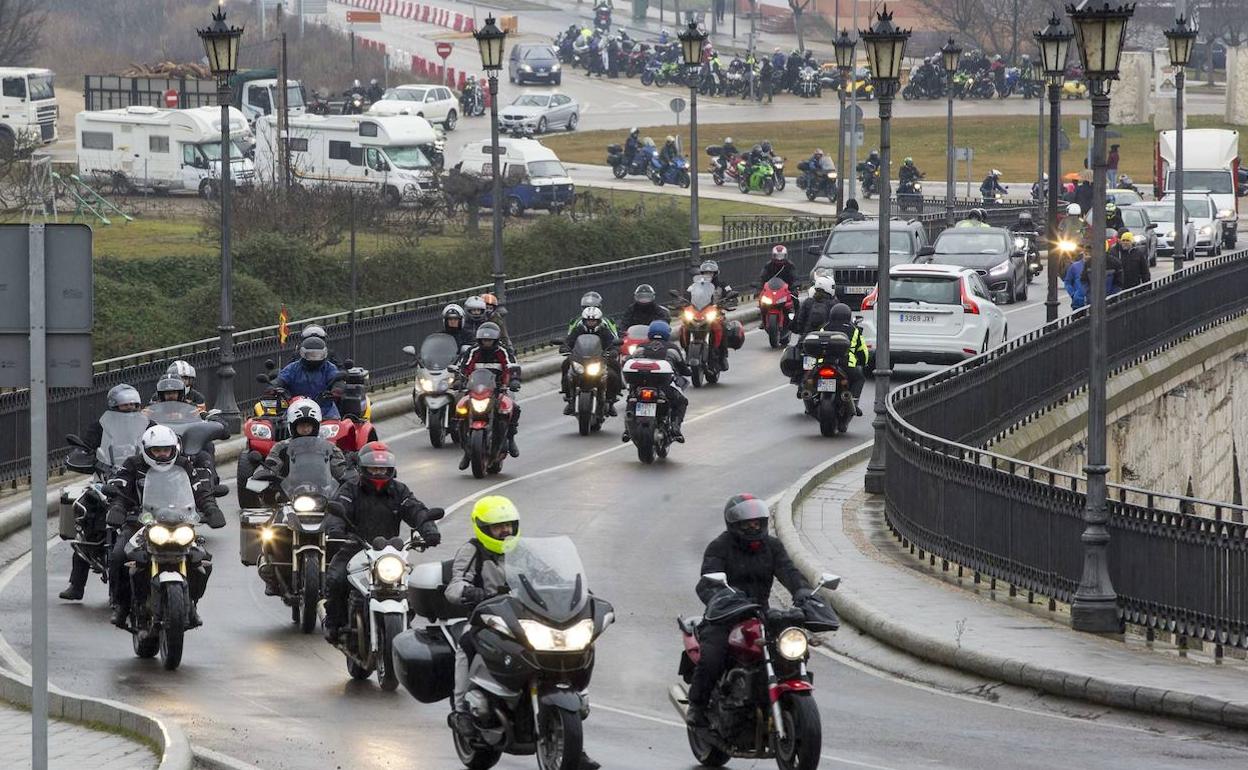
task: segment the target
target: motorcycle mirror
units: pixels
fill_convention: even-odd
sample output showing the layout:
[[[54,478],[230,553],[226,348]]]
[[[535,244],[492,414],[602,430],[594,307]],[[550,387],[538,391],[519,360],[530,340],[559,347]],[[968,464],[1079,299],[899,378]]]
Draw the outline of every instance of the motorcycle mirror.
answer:
[[[271,359],[266,359],[263,365],[266,370],[271,370],[276,368],[275,362]]]
[[[418,354],[414,346],[408,345],[401,348],[402,352],[410,356],[414,357]]]
[[[827,588],[830,590],[837,590],[841,581],[841,576],[826,572],[821,574],[817,585],[816,590],[820,588]]]
[[[712,573],[706,573],[702,575],[702,578],[712,582],[719,583],[725,586],[729,586],[727,576],[725,572],[716,572]]]
[[[213,493],[214,497],[219,498],[228,496],[229,492],[228,488],[223,484],[217,484],[214,489]]]
[[[89,451],[90,449],[82,439],[75,434],[68,434],[66,437],[66,442],[72,446],[80,448]]]
[[[818,257],[822,255],[822,247],[817,245],[807,246],[807,255],[812,256]]]
[[[269,376],[263,373],[256,374],[256,381],[260,383],[264,383],[266,384],[270,382]]]

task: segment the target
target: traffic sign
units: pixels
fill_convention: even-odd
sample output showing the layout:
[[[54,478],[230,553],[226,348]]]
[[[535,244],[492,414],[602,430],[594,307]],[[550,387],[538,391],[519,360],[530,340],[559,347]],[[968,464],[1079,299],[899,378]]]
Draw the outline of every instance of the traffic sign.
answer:
[[[954,147],[954,157],[955,161],[972,161],[974,156],[973,148],[969,147]]]
[[[85,225],[65,225],[45,226],[43,237],[47,263],[44,288],[48,333],[90,334],[93,326],[93,283],[90,228]],[[0,225],[0,254],[7,255],[0,262],[0,334],[17,334],[25,342],[30,330],[30,242],[28,225]],[[90,363],[88,359],[87,366],[89,381]]]
[[[682,97],[674,97],[669,103],[669,108],[678,116],[686,109],[687,103]]]
[[[448,42],[436,42],[436,48],[437,54],[445,61],[451,54],[453,47],[452,43]]]
[[[163,95],[165,107],[172,109],[179,107],[179,92],[175,89],[171,88],[166,90]]]
[[[381,22],[381,13],[377,11],[348,10],[346,14],[346,21],[350,24],[375,24],[379,25]]]

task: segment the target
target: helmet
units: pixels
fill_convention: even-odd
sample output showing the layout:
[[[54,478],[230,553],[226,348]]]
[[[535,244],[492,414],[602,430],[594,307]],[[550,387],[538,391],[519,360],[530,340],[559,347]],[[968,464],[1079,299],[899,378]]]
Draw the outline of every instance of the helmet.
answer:
[[[674,136],[670,135],[668,135],[665,140],[666,145],[667,144],[674,144],[676,140]]]
[[[489,293],[485,293],[479,296],[485,304],[487,309],[487,314],[492,314],[497,308],[499,303],[496,295]]]
[[[772,151],[772,146],[769,141],[765,141],[761,144],[761,148],[764,153],[770,154]]]
[[[376,78],[371,78],[370,81],[370,85],[377,85],[378,82]]]
[[[1045,173],[1042,173],[1042,180],[1046,182],[1047,182],[1049,177],[1048,176],[1047,172],[1043,172]]]
[[[771,259],[778,262],[787,260],[788,256],[787,248],[782,244],[778,244],[771,250]]]
[[[601,324],[603,316],[601,308],[589,306],[583,309],[581,315],[582,322],[586,328],[593,329]]]
[[[476,331],[475,338],[478,341],[490,340],[497,341],[501,338],[501,330],[499,326],[492,322],[487,322],[482,324]]]
[[[166,375],[172,376],[191,381],[186,383],[188,387],[192,384],[197,375],[195,368],[187,362],[183,360],[176,360],[166,369]]]
[[[872,149],[869,153],[868,158],[879,158],[879,153],[878,149]]]
[[[724,138],[723,144],[726,145],[730,145],[734,144],[733,138],[729,136]]]
[[[639,128],[635,127],[632,127],[629,132],[630,136],[635,136],[640,133],[639,132]]]
[[[974,208],[968,212],[967,219],[982,221],[982,218],[980,213],[980,209]]]
[[[1033,222],[1033,217],[1030,211],[1024,211],[1019,214],[1018,222],[1022,224],[1029,224]]]
[[[814,288],[816,292],[823,292],[829,295],[835,295],[835,283],[833,277],[829,275],[820,275],[814,279]]]
[[[362,85],[359,79],[354,79],[352,84],[354,88],[358,88]]]
[[[187,387],[182,379],[174,376],[167,375],[158,381],[156,389],[157,393],[157,400],[162,401],[179,399],[187,392]],[[165,394],[174,394],[176,399],[167,399]]]
[[[646,304],[653,303],[656,298],[656,293],[653,287],[648,284],[642,284],[636,287],[633,296],[635,302],[642,304]]]
[[[643,145],[647,147],[654,147],[655,143],[651,137],[645,137],[643,140]]]
[[[462,305],[467,316],[475,320],[480,320],[486,315],[487,307],[483,299],[478,296],[471,296]]]
[[[850,307],[844,303],[838,303],[832,307],[829,313],[829,320],[833,322],[842,323],[847,323],[850,321],[852,314]]]
[[[181,447],[177,434],[169,426],[157,425],[148,428],[141,436],[141,446],[143,458],[151,470],[157,472],[164,472],[173,467]]]
[[[710,273],[717,276],[719,272],[719,265],[713,260],[706,260],[701,263],[698,270],[699,273]]]
[[[1066,209],[1067,216],[1071,216],[1078,217],[1082,215],[1082,209],[1078,204],[1072,203]]]
[[[481,498],[474,504],[471,515],[474,533],[481,545],[489,551],[498,554],[503,554],[512,549],[519,535],[519,513],[514,504],[507,497],[494,495]],[[511,533],[501,539],[494,537],[493,529],[496,525],[512,523]]]
[[[770,514],[767,504],[750,494],[738,494],[728,500],[724,509],[724,519],[726,527],[738,540],[748,543],[761,542],[767,535],[767,524]]]
[[[601,307],[602,303],[602,297],[597,291],[591,291],[584,294],[580,301],[581,308],[592,307]]]
[[[358,464],[361,480],[369,482],[377,491],[381,491],[396,476],[396,462],[393,454],[387,445],[379,441],[372,441],[363,446],[358,455]]]
[[[306,397],[295,399],[288,407],[286,414],[286,420],[291,436],[299,435],[296,430],[297,426],[300,422],[312,422],[313,430],[309,435],[316,435],[322,420],[322,412],[316,401]]]
[[[137,389],[127,384],[119,384],[108,391],[106,402],[108,409],[114,411],[134,411],[123,409],[121,407],[133,406],[137,409],[142,403],[141,397]]]
[[[667,321],[657,320],[651,323],[648,328],[647,335],[648,339],[661,339],[665,341],[670,340],[671,332],[671,326]]]
[[[306,363],[314,364],[318,366],[328,358],[328,349],[324,340],[318,337],[310,337],[303,340],[299,345],[298,352],[301,359]]]
[[[1113,215],[1117,210],[1117,206],[1116,202],[1111,200],[1106,202],[1106,211],[1107,215]]]
[[[903,160],[903,164],[907,166],[910,166],[914,164],[913,158],[911,157],[907,157]]]
[[[1001,170],[996,169],[992,169],[991,172],[991,176],[995,178],[999,178],[1002,174]]]
[[[311,324],[304,327],[300,334],[301,340],[311,337],[317,337],[323,339],[327,337],[325,329],[319,325]]]
[[[815,157],[819,157],[823,155],[824,154],[822,149],[820,148],[816,148],[813,154]]]
[[[1123,231],[1119,236],[1120,243],[1129,245],[1134,243],[1135,238],[1133,234],[1129,231]]]
[[[752,147],[751,152],[755,154],[760,154],[763,152],[762,148],[760,144],[756,144]]]
[[[451,318],[459,321],[461,328],[464,315],[464,310],[459,304],[451,303],[444,307],[441,314],[442,319],[445,325]]]
[[[846,200],[844,207],[846,209],[854,211],[859,211],[859,204],[855,198],[850,198]]]

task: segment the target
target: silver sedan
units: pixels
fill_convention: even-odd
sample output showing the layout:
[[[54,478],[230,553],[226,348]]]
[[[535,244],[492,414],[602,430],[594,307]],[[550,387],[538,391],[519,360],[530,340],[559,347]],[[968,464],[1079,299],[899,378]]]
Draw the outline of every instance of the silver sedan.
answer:
[[[538,134],[544,133],[550,129],[561,128],[571,131],[575,129],[579,121],[579,104],[567,94],[543,92],[541,93],[527,93],[520,96],[511,104],[500,109],[500,126],[507,131],[521,130]]]

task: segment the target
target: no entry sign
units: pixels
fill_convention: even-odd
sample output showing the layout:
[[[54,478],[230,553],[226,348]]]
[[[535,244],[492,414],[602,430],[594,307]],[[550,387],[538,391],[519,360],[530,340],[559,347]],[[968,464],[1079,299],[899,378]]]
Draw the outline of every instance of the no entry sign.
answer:
[[[448,58],[452,52],[453,46],[450,42],[436,42],[436,48],[437,54],[444,60]]]

